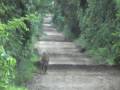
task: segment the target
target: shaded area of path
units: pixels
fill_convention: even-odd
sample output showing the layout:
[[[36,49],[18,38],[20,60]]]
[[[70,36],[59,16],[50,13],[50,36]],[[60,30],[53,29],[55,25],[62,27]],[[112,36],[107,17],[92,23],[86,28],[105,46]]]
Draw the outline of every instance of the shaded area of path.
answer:
[[[46,75],[44,75],[36,74],[36,75],[33,79],[28,85],[29,90],[68,90],[66,89],[73,90],[120,90],[120,71],[119,67],[113,67],[109,66],[99,65],[85,56],[84,54],[80,53],[77,47],[71,42],[66,41],[64,35],[61,33],[57,32],[50,22],[51,21],[51,17],[49,16],[44,19],[44,25],[43,23],[44,29],[44,33],[47,35],[43,35],[43,36],[35,45],[35,47],[39,50],[43,49],[47,49],[48,53],[49,53],[50,59],[49,69]]]

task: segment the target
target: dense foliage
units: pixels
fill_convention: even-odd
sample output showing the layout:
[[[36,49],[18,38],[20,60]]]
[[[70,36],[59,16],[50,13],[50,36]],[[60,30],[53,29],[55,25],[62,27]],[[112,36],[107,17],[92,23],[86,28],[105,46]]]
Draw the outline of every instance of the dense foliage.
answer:
[[[85,0],[0,0],[0,90],[27,90],[24,88],[19,88],[19,85],[25,85],[25,84],[28,80],[32,78],[33,74],[33,73],[36,69],[35,65],[34,67],[34,61],[35,63],[37,57],[34,53],[34,48],[33,46],[36,41],[40,36],[42,33],[42,26],[43,16],[45,16],[45,13],[50,13],[51,11],[54,15],[53,20],[54,23],[57,27],[59,31],[63,31],[66,37],[66,39],[70,40],[74,40],[76,44],[85,50],[87,50],[87,54],[94,56],[94,58],[98,60],[99,63],[116,64],[120,64],[120,41],[119,43],[120,37],[120,0]]]
[[[1,66],[0,73],[0,81],[1,79],[0,84],[0,88],[2,89],[6,87],[7,87],[7,86],[11,81],[10,80],[14,79],[14,69],[16,64],[16,60],[12,57],[6,54],[6,53],[3,47],[1,45],[0,50],[0,56],[1,54],[0,61],[0,68]]]
[[[93,56],[94,54],[94,58],[98,60],[99,63],[115,64],[119,64],[120,62],[120,41],[119,43],[120,37],[120,14],[120,9],[119,4],[120,6],[120,0],[78,0],[63,0],[65,1],[59,0],[54,0],[54,15],[53,20],[57,27],[58,26],[59,26],[58,30],[63,31],[68,39],[70,39],[75,40],[76,44],[82,48],[87,49],[88,54],[92,55]]]
[[[36,56],[34,53],[34,48],[33,46],[35,42],[40,36],[42,32],[42,23],[43,17],[45,14],[45,13],[49,11],[49,7],[51,4],[51,0],[28,0],[0,0],[0,90],[27,90],[23,88],[19,88],[14,85],[16,85],[20,86],[21,85],[25,85],[26,81],[27,81],[32,78],[33,73],[36,69],[36,67],[34,65],[35,59],[36,61]]]

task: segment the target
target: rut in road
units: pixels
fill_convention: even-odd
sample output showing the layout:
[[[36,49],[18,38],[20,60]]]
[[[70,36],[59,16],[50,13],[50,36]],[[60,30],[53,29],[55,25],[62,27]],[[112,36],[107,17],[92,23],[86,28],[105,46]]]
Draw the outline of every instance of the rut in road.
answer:
[[[43,35],[41,39],[35,45],[35,46],[38,50],[45,49],[48,51],[50,58],[49,68],[47,74],[43,75],[39,74],[40,73],[36,74],[33,79],[27,86],[29,89],[30,90],[72,90],[120,90],[120,71],[119,67],[115,67],[102,65],[99,65],[94,61],[90,59],[85,55],[79,52],[79,50],[72,42],[66,41],[64,35],[61,33],[56,31],[56,30],[51,23],[51,16],[47,16],[44,20],[43,28],[44,32],[47,35]]]

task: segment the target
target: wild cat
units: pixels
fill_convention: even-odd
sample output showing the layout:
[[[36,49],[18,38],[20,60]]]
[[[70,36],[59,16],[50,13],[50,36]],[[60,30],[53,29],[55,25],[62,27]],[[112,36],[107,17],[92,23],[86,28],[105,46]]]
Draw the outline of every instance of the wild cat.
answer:
[[[41,53],[41,58],[40,63],[41,71],[42,73],[46,73],[48,68],[49,60],[49,56],[47,51],[46,50],[42,50]]]

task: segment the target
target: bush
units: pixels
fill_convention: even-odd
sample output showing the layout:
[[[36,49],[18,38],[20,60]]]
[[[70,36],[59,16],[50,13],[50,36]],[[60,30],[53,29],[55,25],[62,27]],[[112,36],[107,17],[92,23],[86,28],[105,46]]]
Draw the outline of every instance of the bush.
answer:
[[[28,90],[26,88],[13,86],[9,86],[6,90]]]
[[[59,26],[60,29],[58,30],[64,31],[65,29],[65,32],[68,32],[70,33],[68,34],[65,33],[65,35],[66,37],[69,37],[67,36],[66,35],[72,34],[72,39],[74,35],[74,38],[78,37],[81,31],[80,32],[79,21],[77,18],[79,17],[77,16],[78,14],[79,7],[78,9],[79,5],[79,1],[77,0],[73,1],[75,0],[68,1],[70,0],[64,0],[64,3],[63,1],[55,0],[55,4],[54,15],[53,20],[55,25],[58,26]],[[69,29],[66,31],[66,25]],[[70,40],[70,37],[69,38]]]
[[[0,68],[2,68],[0,72],[0,90],[2,87],[9,90],[25,90],[27,89],[15,87],[17,83],[18,86],[23,85],[30,79],[32,78],[33,74],[36,70],[36,66],[35,68],[34,63],[36,61],[37,57],[34,53],[34,44],[38,39],[38,37],[40,37],[42,33],[42,28],[43,14],[44,16],[46,11],[47,13],[49,8],[49,7],[51,4],[51,0],[47,1],[49,0],[16,0],[18,1],[10,0],[0,0],[0,43],[1,41],[0,46]],[[11,60],[16,60],[16,64],[15,62],[16,67],[13,67],[11,64]],[[8,89],[8,85],[14,85],[9,87]],[[14,72],[13,74],[12,72],[12,68]],[[45,12],[44,12],[41,10],[45,10]],[[4,54],[6,56],[1,56]],[[9,60],[10,58],[10,63],[8,62]],[[11,77],[14,76],[14,79]]]
[[[15,70],[16,60],[15,59],[7,54],[2,46],[0,46],[0,57],[1,55],[0,60],[0,68],[1,66],[0,73],[0,89],[4,89],[8,87],[9,83],[12,83],[12,81],[15,77],[15,72],[14,68]]]
[[[60,29],[63,29],[61,31],[65,32],[65,36],[68,38],[75,40],[75,43],[80,47],[85,48],[89,51],[88,52],[95,56],[98,61],[109,64],[119,64],[120,62],[120,42],[119,44],[120,36],[120,22],[119,24],[120,18],[120,0],[106,0],[102,1],[96,0],[66,0],[62,1],[58,0],[55,0],[54,15],[55,13],[53,20],[56,26],[59,26]]]

